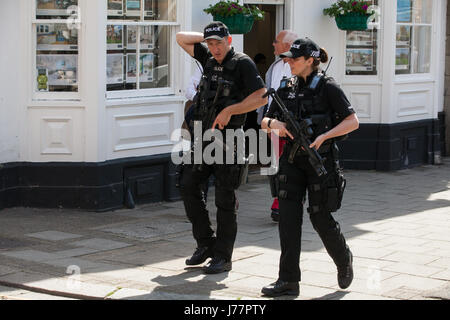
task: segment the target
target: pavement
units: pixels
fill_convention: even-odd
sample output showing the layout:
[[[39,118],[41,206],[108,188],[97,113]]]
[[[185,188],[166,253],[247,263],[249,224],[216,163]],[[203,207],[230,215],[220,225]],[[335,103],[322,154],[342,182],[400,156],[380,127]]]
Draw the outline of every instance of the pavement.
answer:
[[[204,275],[200,267],[186,268],[185,261],[195,250],[195,243],[191,235],[191,226],[185,215],[182,202],[164,203],[144,205],[132,210],[125,209],[106,213],[96,213],[77,210],[18,208],[0,210],[0,300],[132,299],[139,300],[267,300],[260,293],[262,287],[277,280],[280,249],[277,224],[271,221],[269,210],[272,201],[266,177],[252,174],[247,185],[239,190],[238,234],[233,257],[233,270],[228,273],[216,275]],[[301,262],[302,278],[299,300],[450,300],[450,158],[444,158],[442,165],[421,167],[389,173],[370,171],[346,171],[347,188],[342,209],[335,215],[354,254],[355,280],[349,289],[339,290],[336,269],[305,213],[303,229]],[[215,227],[214,189],[210,189],[208,201],[212,222]],[[279,300],[294,299],[282,296]]]

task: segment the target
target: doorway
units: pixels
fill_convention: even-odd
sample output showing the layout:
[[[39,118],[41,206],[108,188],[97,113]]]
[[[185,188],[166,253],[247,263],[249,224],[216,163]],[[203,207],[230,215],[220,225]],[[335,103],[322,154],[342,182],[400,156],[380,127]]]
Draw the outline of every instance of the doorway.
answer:
[[[284,5],[267,5],[259,4],[260,9],[266,13],[264,21],[256,21],[253,26],[252,30],[248,33],[244,35],[244,52],[254,60],[263,79],[265,78],[265,74],[275,59],[274,53],[273,42],[277,33],[283,29],[284,24],[283,13]],[[246,3],[250,3],[250,1],[246,1]]]
[[[249,57],[253,59],[263,80],[265,81],[265,75],[270,66],[275,60],[273,42],[277,33],[281,31],[284,27],[284,6],[282,3],[277,5],[271,4],[256,4],[259,8],[265,12],[265,19],[262,21],[256,21],[253,26],[252,30],[248,33],[244,35],[244,51]],[[255,110],[247,115],[247,119],[244,130],[255,129],[257,132],[260,128],[257,122],[257,114]],[[244,1],[244,3],[253,5],[251,1]]]

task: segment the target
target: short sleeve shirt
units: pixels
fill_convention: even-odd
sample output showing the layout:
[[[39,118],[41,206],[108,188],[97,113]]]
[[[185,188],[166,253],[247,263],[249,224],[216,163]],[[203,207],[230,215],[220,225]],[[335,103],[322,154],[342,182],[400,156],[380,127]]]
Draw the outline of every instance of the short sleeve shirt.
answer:
[[[235,80],[238,87],[243,93],[244,96],[246,97],[258,90],[259,90],[265,87],[265,84],[260,75],[255,64],[249,57],[245,55],[244,57],[240,58],[235,71]],[[202,43],[197,43],[194,47],[194,58],[200,62],[204,70],[207,62],[212,56],[208,49],[206,45]],[[225,58],[222,64],[224,64],[236,54],[233,48],[232,48]],[[218,65],[220,63],[214,62]]]

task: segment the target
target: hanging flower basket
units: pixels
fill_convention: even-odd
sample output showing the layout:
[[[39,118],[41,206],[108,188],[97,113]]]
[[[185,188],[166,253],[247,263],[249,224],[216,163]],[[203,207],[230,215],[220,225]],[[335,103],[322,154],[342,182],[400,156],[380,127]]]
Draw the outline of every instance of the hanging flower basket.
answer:
[[[356,13],[348,13],[348,14],[336,16],[335,19],[337,25],[339,29],[344,30],[353,30],[364,31],[368,29],[368,21],[370,17],[370,15],[364,15]]]
[[[254,20],[253,15],[236,14],[238,15],[229,16],[227,17],[219,15],[213,15],[214,21],[220,21],[224,23],[228,27],[231,34],[244,34],[250,32],[253,26]]]

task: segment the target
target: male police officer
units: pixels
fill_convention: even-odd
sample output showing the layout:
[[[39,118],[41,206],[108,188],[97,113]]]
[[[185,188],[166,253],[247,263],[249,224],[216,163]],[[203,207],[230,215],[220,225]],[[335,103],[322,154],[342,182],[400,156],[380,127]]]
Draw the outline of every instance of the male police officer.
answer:
[[[179,45],[190,55],[201,63],[204,70],[204,74],[196,104],[194,114],[197,121],[204,121],[205,113],[216,107],[214,122],[211,129],[238,129],[243,127],[246,117],[246,113],[253,111],[267,103],[267,99],[262,97],[266,92],[264,82],[261,78],[253,61],[245,54],[235,52],[231,45],[232,41],[227,26],[220,22],[213,22],[204,29],[204,33],[190,32],[179,32],[176,38]],[[236,202],[235,190],[239,187],[239,179],[240,171],[235,164],[224,164],[202,165],[200,171],[198,166],[191,164],[185,164],[180,184],[181,192],[187,215],[193,227],[193,235],[197,243],[197,248],[192,257],[186,260],[186,264],[191,266],[201,264],[211,257],[210,263],[203,269],[206,274],[214,274],[230,271],[232,267],[231,259],[237,231]],[[215,202],[217,209],[217,231],[215,237],[202,195],[201,186],[212,174],[216,177]],[[227,84],[227,90],[219,89],[225,80]]]

